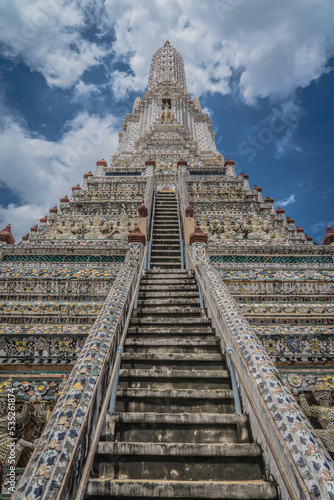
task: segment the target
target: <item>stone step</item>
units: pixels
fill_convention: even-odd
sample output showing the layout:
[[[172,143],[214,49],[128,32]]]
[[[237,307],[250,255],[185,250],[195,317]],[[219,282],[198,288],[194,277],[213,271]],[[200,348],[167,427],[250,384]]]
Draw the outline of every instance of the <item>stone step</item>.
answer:
[[[179,226],[179,224],[177,220],[175,222],[167,219],[164,219],[156,223],[156,219],[154,224],[154,228],[153,235],[156,229],[158,230],[158,231],[167,229],[169,228],[173,229],[178,230]]]
[[[99,454],[132,456],[130,455],[142,455],[145,457],[159,456],[160,458],[165,456],[172,457],[225,457],[258,457],[262,454],[259,445],[248,443],[235,443],[231,444],[227,443],[174,443],[153,443],[131,442],[106,442],[100,441],[98,445],[98,452]]]
[[[229,372],[226,370],[208,370],[204,373],[200,373],[195,370],[191,371],[185,370],[160,370],[156,369],[149,371],[145,370],[127,369],[121,368],[118,376],[125,378],[126,377],[133,377],[133,379],[172,379],[176,378],[189,379],[198,379],[203,380],[203,378],[208,379],[220,379],[229,378]]]
[[[186,337],[182,335],[182,338],[169,338],[165,340],[157,338],[147,339],[137,338],[139,339],[131,339],[127,338],[125,342],[127,349],[137,347],[153,347],[157,349],[160,347],[164,348],[168,346],[176,348],[180,347],[185,349],[186,348],[203,348],[210,347],[215,348],[219,345],[218,343],[218,339],[204,339],[200,337]]]
[[[160,442],[167,443],[171,442],[194,443],[231,443],[248,442],[247,418],[243,415],[229,414],[223,414],[159,413],[109,413],[108,411],[101,434],[100,441],[135,442]]]
[[[181,294],[180,291],[164,291],[155,287],[155,289],[147,291],[142,287],[139,292],[139,299],[143,300],[148,299],[177,299],[181,297],[185,299],[198,299],[198,291],[184,291]]]
[[[151,266],[152,269],[160,270],[159,269],[166,271],[164,270],[171,270],[176,268],[178,264],[173,262],[171,263],[153,263]],[[179,267],[181,267],[180,264],[179,262]]]
[[[160,264],[158,263],[165,264],[169,264],[180,265],[181,255],[180,257],[180,253],[178,256],[164,256],[158,255],[160,256],[154,256],[154,254],[151,258],[151,264],[153,263],[156,265]]]
[[[156,243],[157,244],[159,245],[161,244],[159,243],[164,244],[166,243],[160,243],[165,240],[165,236],[168,236],[168,238],[172,238],[174,237],[173,243],[169,243],[168,246],[171,246],[175,248],[180,247],[180,242],[179,235],[178,231],[174,236],[169,232],[163,234],[162,233],[154,235],[154,239],[153,241],[152,248],[154,248]],[[160,238],[161,236],[161,240]]]
[[[211,390],[205,389],[160,389],[138,388],[118,388],[116,400],[116,412],[123,412],[125,411],[165,413],[179,413],[183,411],[186,413],[202,412],[207,413],[215,412],[230,413],[234,413],[235,409],[233,391],[228,389],[215,389]]]
[[[195,345],[191,342],[192,338],[188,338],[184,341],[184,345],[175,345],[174,338],[168,338],[165,340],[161,337],[153,340],[160,342],[160,345],[154,344],[149,345],[150,341],[152,342],[153,338],[147,340],[147,345],[127,345],[127,352],[132,353],[148,353],[152,352],[159,353],[193,353],[193,354],[197,353],[206,354],[215,353],[219,352],[219,347],[217,342],[208,342],[205,344],[199,344]]]
[[[158,326],[150,324],[151,325],[139,325],[135,326],[131,325],[128,330],[128,337],[132,335],[136,335],[152,337],[157,337],[161,336],[165,338],[173,337],[182,335],[182,339],[186,339],[187,335],[192,337],[200,335],[207,337],[214,336],[215,334],[210,325],[205,326],[195,326],[182,325],[178,326],[162,325]]]
[[[138,318],[131,318],[130,326],[136,326],[134,325],[143,326],[148,326],[146,325],[157,327],[163,327],[170,326],[168,327],[174,326],[174,327],[178,326],[184,328],[191,329],[196,326],[200,327],[203,325],[211,327],[211,323],[207,318],[201,317],[187,318],[185,323],[182,318],[169,318],[164,320],[163,318],[142,318],[136,317]]]
[[[180,267],[180,261],[176,262],[177,261],[165,262],[157,262],[153,261],[155,262],[151,262],[151,267],[154,269],[162,269],[160,270],[174,269],[178,264]]]
[[[180,257],[180,247],[173,248],[169,247],[165,247],[163,246],[159,248],[154,246],[152,248],[151,255],[151,259],[154,257],[160,257],[160,255],[163,259],[166,255],[166,258],[170,256],[174,257]]]
[[[158,307],[157,305],[149,306],[151,307],[145,305],[137,308],[137,312],[138,316],[143,318],[147,317],[153,317],[157,316],[164,317],[169,319],[171,315],[178,318],[179,317],[183,318],[183,321],[186,321],[188,316],[191,318],[195,316],[200,316],[202,311],[200,307],[191,306],[176,307],[175,305],[172,305],[164,307]]]
[[[179,232],[179,226],[172,227],[168,225],[158,225],[160,226],[153,230],[153,245],[154,247],[154,242],[159,241],[159,238],[162,237],[169,236],[167,237],[175,240],[173,241],[176,241],[180,239]]]
[[[161,280],[165,282],[162,283],[157,280],[153,280],[145,281],[142,277],[139,293],[144,292],[160,292],[166,294],[173,293],[182,296],[184,292],[195,293],[198,295],[198,288],[196,283],[192,280],[180,279],[182,284],[178,284],[177,281],[173,282],[173,280]]]
[[[164,214],[156,213],[154,219],[154,228],[158,228],[161,226],[169,225],[174,226],[178,226],[179,224],[179,220],[178,216],[172,215],[169,213]]]
[[[183,292],[196,293],[198,297],[198,288],[196,283],[192,280],[188,280],[184,279],[180,280],[182,284],[178,284],[172,280],[160,280],[163,282],[155,281],[151,280],[147,281],[142,278],[141,280],[140,291],[139,293],[144,292],[160,292],[166,294],[173,293],[183,297]]]
[[[163,251],[169,250],[178,251],[180,254],[180,247],[179,242],[175,242],[174,244],[168,244],[156,242],[152,245],[152,251],[156,250]]]
[[[194,276],[194,272],[191,270],[182,270],[180,269],[176,271],[173,274],[177,275],[178,277],[183,274],[184,275],[190,276]],[[146,272],[147,274],[145,275],[149,276],[153,276],[160,275],[160,272],[158,271],[150,270]],[[167,273],[168,277],[171,273]]]
[[[197,389],[201,390],[206,389],[231,389],[229,374],[227,370],[207,370],[203,372],[195,370],[162,370],[155,368],[150,370],[130,369],[120,369],[120,375],[119,388],[142,388],[168,390],[179,389]]]
[[[181,297],[175,298],[169,298],[168,296],[164,298],[140,299],[138,302],[138,306],[142,307],[157,306],[176,306],[178,307],[183,305],[188,306],[193,305],[199,307],[199,298],[179,298]]]
[[[89,479],[87,490],[87,494],[91,496],[122,497],[151,498],[149,499],[185,498],[203,500],[209,498],[232,500],[273,500],[277,499],[277,492],[275,486],[271,483],[260,479],[251,481],[247,480],[243,481],[217,481],[211,482],[207,480],[203,481],[189,481],[163,480],[135,479],[137,480],[99,478],[101,479]]]
[[[183,273],[177,273],[178,270],[173,271],[169,272],[163,272],[157,273],[153,270],[149,271],[150,274],[143,274],[141,281],[147,284],[151,284],[153,285],[157,283],[163,283],[167,285],[171,285],[179,286],[185,284],[189,285],[196,282],[192,274],[184,273],[184,270],[178,269]]]
[[[162,443],[140,442],[99,442],[95,459],[98,463],[100,475],[105,477],[135,479],[139,478],[162,479],[170,479],[182,477],[183,480],[254,480],[261,477],[262,469],[260,456],[261,452],[259,447],[253,444],[233,443]],[[108,460],[110,455],[123,458],[115,463]]]
[[[171,233],[170,231],[164,233],[154,234],[154,237],[152,247],[154,247],[155,243],[159,244],[163,242],[164,243],[166,239],[167,238],[168,238],[170,242],[169,245],[176,246],[176,245],[180,245],[179,236],[179,232]],[[171,239],[173,243],[170,241]]]
[[[180,262],[181,258],[180,252],[178,252],[178,255],[151,255],[151,262],[155,262],[158,261],[164,263],[176,262]]]
[[[176,222],[180,221],[177,213],[178,212],[171,209],[169,210],[156,212],[154,218],[154,223],[157,224],[165,222],[166,220]]]
[[[157,361],[195,361],[199,363],[207,361],[217,361],[223,362],[224,360],[222,353],[201,354],[195,353],[194,354],[188,353],[167,353],[163,354],[149,353],[148,354],[142,353],[129,353],[125,352],[122,356],[123,361],[127,360],[136,361],[134,360]]]
[[[179,244],[179,235],[177,232],[177,235],[171,236],[166,235],[165,237],[162,236],[159,238],[154,237],[156,238],[153,240],[152,248],[153,247],[156,245],[160,245],[165,244],[169,246],[170,245],[175,245],[177,240],[177,244]]]
[[[179,354],[181,359],[167,359],[163,360],[159,359],[151,359],[149,354],[146,358],[144,353],[132,353],[137,355],[136,359],[135,357],[122,360],[122,369],[133,369],[150,370],[154,369],[165,370],[165,371],[173,369],[179,370],[183,369],[187,371],[196,370],[204,372],[207,370],[220,369],[226,369],[225,363],[224,361],[212,359],[199,362],[198,359],[186,359],[182,361],[182,356],[187,357],[191,354],[197,354],[195,353],[173,353],[174,355]],[[205,353],[205,357],[211,355],[214,353]],[[210,411],[217,411],[214,409],[210,409]],[[170,353],[166,352],[164,354],[168,355]],[[201,355],[203,359],[203,354],[201,354]]]

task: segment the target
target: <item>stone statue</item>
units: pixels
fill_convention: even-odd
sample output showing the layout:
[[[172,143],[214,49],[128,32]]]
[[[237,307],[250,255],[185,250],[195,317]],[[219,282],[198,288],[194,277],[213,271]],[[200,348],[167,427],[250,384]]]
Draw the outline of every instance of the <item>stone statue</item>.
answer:
[[[165,103],[162,110],[159,114],[160,118],[162,122],[163,123],[167,124],[171,123],[174,115],[174,112],[171,110],[169,105],[168,102],[165,102]]]
[[[300,405],[306,416],[316,418],[322,429],[315,429],[316,433],[330,452],[334,452],[334,408],[331,404],[331,389],[324,384],[320,383],[313,387],[312,393],[318,405],[309,405],[304,394],[300,394]]]

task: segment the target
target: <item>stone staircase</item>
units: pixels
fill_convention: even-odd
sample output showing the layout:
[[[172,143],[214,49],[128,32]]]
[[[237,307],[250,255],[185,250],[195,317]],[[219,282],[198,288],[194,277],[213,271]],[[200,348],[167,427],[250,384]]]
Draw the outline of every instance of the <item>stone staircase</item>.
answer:
[[[247,417],[236,414],[230,377],[217,338],[209,320],[200,308],[197,286],[193,272],[180,269],[180,251],[175,197],[166,194],[157,196],[152,263],[153,269],[145,273],[141,282],[138,305],[138,310],[134,311],[127,335],[118,385],[116,410],[114,414],[107,414],[85,498],[92,500],[103,498],[122,498],[165,499],[169,498],[273,499],[278,499],[275,486],[266,480],[260,447],[251,442]]]
[[[169,193],[159,192],[156,197],[154,221],[152,250],[151,255],[151,268],[170,269],[180,269],[181,253],[179,231],[179,227],[176,197],[174,193]]]

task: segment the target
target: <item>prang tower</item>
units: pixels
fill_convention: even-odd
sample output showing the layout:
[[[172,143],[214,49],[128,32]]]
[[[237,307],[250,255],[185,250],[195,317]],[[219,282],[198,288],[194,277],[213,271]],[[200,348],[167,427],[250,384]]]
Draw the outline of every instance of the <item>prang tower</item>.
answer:
[[[178,51],[168,41],[153,56],[146,94],[137,97],[119,132],[119,146],[109,161],[98,160],[95,175],[90,171],[79,184],[31,228],[19,244],[15,244],[9,225],[0,233],[1,248],[0,357],[1,438],[0,459],[5,470],[3,493],[15,491],[14,500],[101,498],[201,498],[334,499],[334,467],[330,454],[334,452],[334,413],[330,392],[334,388],[333,333],[334,232],[329,226],[322,245],[315,245],[310,237],[267,196],[264,200],[261,188],[249,186],[248,175],[235,173],[235,162],[217,152],[212,125],[198,98],[188,95],[183,60]],[[8,404],[14,394],[16,422],[13,436],[7,424]],[[16,448],[14,473],[10,468],[12,440]]]

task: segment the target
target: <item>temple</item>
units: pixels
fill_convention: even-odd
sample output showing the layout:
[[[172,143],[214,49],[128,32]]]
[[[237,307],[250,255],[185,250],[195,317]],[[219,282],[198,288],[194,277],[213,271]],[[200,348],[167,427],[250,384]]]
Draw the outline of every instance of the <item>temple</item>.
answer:
[[[313,499],[334,499],[334,411],[331,395],[334,388],[333,341],[334,230],[328,226],[322,245],[316,245],[300,226],[256,186],[250,187],[247,173],[236,174],[234,161],[217,152],[213,128],[197,97],[191,98],[187,90],[183,58],[168,40],[153,56],[146,93],[134,101],[132,112],[126,115],[119,136],[118,149],[109,160],[98,160],[94,175],[90,170],[71,191],[64,187],[64,197],[16,244],[9,225],[0,232],[0,336],[0,384],[1,434],[0,458],[3,470],[2,498],[64,500],[128,498]]]

